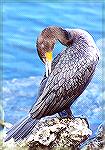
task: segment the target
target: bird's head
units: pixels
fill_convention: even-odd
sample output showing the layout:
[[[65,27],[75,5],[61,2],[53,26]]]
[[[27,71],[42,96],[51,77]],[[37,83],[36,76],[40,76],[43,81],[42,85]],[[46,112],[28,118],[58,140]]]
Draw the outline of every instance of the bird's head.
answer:
[[[52,54],[54,47],[55,44],[58,39],[62,44],[66,46],[70,46],[71,40],[71,38],[70,33],[69,33],[65,30],[59,27],[50,26],[52,27],[45,28],[41,33],[37,40],[36,46],[37,48],[38,54],[40,58],[46,65],[46,76],[48,76],[51,72],[51,66],[52,58]]]

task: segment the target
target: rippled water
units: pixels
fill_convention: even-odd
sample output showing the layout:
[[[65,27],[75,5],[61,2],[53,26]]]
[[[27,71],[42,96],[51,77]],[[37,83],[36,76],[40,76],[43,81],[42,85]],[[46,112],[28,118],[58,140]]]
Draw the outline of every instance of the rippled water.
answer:
[[[5,120],[8,122],[14,123],[26,115],[27,115],[28,111],[35,100],[37,93],[40,81],[44,73],[44,66],[38,57],[35,45],[37,37],[42,30],[46,27],[52,25],[60,26],[64,28],[81,28],[88,31],[93,37],[97,44],[102,54],[102,46],[101,44],[103,40],[102,37],[102,3],[87,3],[79,2],[57,3],[42,3],[36,2],[34,3],[7,3],[3,4],[3,65],[3,99],[4,103]],[[75,104],[71,107],[75,116],[84,116],[88,118],[90,124],[96,128],[96,125],[102,122],[102,117],[103,111],[102,104],[103,106],[102,95],[102,58],[101,58],[94,77],[91,83]],[[57,43],[55,48],[53,57],[63,49],[61,44]]]

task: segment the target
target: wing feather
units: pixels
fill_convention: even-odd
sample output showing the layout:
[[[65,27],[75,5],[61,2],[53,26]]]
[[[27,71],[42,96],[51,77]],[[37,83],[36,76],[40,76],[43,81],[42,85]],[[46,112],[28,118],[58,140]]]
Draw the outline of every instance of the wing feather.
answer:
[[[95,69],[96,63],[97,65],[97,60],[95,61],[91,56],[91,60],[88,53],[86,53],[84,56],[84,53],[79,56],[78,54],[78,50],[77,52],[74,52],[73,51],[75,50],[71,47],[64,50],[64,51],[55,58],[52,64],[52,71],[48,78],[44,77],[44,78],[41,83],[39,95],[37,102],[35,103],[30,111],[31,116],[34,118],[38,117],[39,118],[40,118],[47,115],[51,115],[58,112],[63,110],[66,106],[70,104],[71,105],[74,101],[83,91],[86,87],[90,81],[92,75]],[[74,53],[72,59],[72,53],[69,52],[72,52],[73,52]]]

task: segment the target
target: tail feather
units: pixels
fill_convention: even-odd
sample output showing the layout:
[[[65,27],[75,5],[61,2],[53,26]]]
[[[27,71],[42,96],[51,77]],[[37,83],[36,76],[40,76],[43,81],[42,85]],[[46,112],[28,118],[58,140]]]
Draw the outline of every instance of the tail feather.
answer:
[[[38,122],[40,120],[33,119],[29,116],[27,117],[19,123],[13,126],[7,133],[7,135],[5,139],[5,142],[11,139],[12,138],[14,138],[15,141],[21,140],[28,136],[32,131],[32,130]]]
[[[23,138],[30,134],[32,130],[35,126],[38,121],[39,120],[33,120],[31,117],[32,120],[28,122],[26,123],[28,124],[26,124],[22,127],[23,128],[18,131],[21,133],[17,134],[16,133],[15,140],[18,141],[20,139],[25,139]]]
[[[21,124],[24,124],[29,117],[28,115],[27,117],[26,117],[19,122],[15,124],[15,125],[11,127],[12,128],[8,130],[6,134],[8,134],[21,126]]]

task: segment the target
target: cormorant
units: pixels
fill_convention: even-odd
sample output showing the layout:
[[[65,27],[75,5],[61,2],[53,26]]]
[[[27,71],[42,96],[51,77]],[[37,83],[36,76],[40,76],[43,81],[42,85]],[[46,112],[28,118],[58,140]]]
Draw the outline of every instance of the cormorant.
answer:
[[[7,137],[5,138],[5,142],[13,137],[16,141],[22,139],[23,139],[29,134],[30,134],[37,123],[42,117],[52,115],[56,113],[59,113],[64,110],[66,111],[69,117],[72,117],[70,107],[73,103],[82,93],[90,82],[94,73],[97,64],[99,59],[99,52],[97,47],[92,37],[88,32],[81,29],[64,29],[60,27],[51,26],[46,28],[45,28],[40,35],[37,40],[37,45],[36,43],[38,53],[41,59],[46,65],[46,73],[40,85],[40,88],[39,93],[37,98],[37,102],[33,105],[29,113],[29,116],[27,117],[19,123],[14,126],[7,133]],[[55,44],[57,40],[62,44],[66,46],[66,48],[59,53],[54,59],[52,62],[52,54],[54,47]]]

